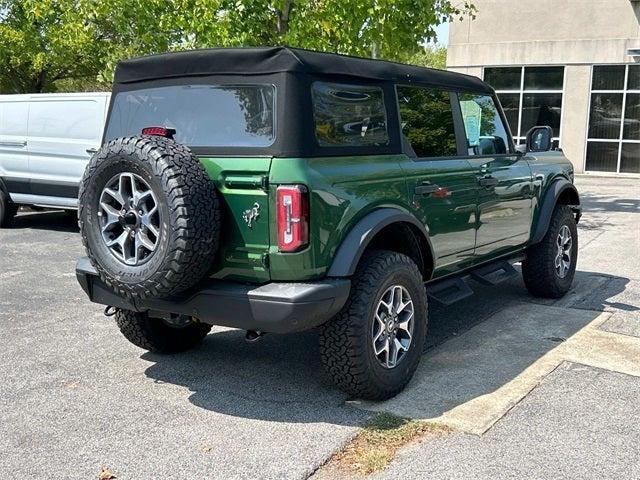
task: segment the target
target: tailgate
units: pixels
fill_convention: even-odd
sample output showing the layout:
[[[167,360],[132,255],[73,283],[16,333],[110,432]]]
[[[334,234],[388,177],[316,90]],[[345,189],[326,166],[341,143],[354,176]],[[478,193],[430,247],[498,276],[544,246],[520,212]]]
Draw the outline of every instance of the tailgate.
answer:
[[[268,178],[271,161],[271,157],[230,157],[201,157],[200,160],[221,194],[222,218],[221,242],[213,277],[234,280],[256,282],[266,282],[270,280],[268,265],[269,233],[269,225]]]

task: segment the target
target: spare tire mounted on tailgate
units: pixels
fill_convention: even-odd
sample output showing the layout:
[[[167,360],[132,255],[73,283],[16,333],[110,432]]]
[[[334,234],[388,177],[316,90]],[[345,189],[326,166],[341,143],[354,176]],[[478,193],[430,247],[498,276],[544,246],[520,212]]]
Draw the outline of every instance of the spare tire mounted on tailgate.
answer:
[[[90,160],[80,186],[79,221],[83,241],[88,255],[103,281],[117,293],[132,299],[169,296],[191,287],[204,277],[211,267],[218,247],[220,224],[220,207],[217,193],[203,166],[188,148],[167,138],[143,135],[116,139],[106,144]]]

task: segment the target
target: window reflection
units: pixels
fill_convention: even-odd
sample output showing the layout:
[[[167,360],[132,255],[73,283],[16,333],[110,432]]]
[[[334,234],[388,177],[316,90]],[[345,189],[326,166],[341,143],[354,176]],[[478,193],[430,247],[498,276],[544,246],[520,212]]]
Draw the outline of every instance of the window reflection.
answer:
[[[522,121],[521,134],[524,135],[533,127],[538,126],[548,126],[552,128],[554,137],[559,137],[560,133],[560,129],[562,106],[562,94],[558,93],[525,93],[523,96]]]
[[[455,156],[457,152],[453,115],[450,100],[450,96],[448,92],[419,87],[398,86],[397,90],[398,104],[400,109],[402,132],[417,157],[428,157]]]
[[[461,93],[459,96],[460,105],[464,122],[469,151],[470,155],[482,155],[501,154],[508,153],[508,137],[504,126],[494,102],[490,96],[465,93]]]
[[[619,93],[593,93],[591,100],[591,110],[589,124],[589,138],[608,139],[619,139],[621,123],[623,94]]]
[[[118,93],[114,102],[106,135],[106,141],[119,137],[139,134],[143,128],[151,126],[162,126],[176,129],[176,141],[194,147],[215,147],[219,146],[240,147],[263,147],[271,145],[275,138],[275,116],[274,105],[275,87],[270,85],[217,86],[215,85],[177,85],[164,87],[150,88]]]
[[[633,93],[635,94],[628,93],[626,99],[624,129],[623,138],[629,140],[640,140],[640,94]]]
[[[387,121],[382,89],[378,87],[320,82],[314,82],[312,86],[313,110],[314,116],[316,137],[320,146],[330,147],[341,146],[371,146],[388,144]]]

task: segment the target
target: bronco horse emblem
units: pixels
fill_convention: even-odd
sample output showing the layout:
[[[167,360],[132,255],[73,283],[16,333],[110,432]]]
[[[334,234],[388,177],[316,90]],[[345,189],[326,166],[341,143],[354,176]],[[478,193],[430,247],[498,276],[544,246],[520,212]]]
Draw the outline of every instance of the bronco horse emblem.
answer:
[[[259,203],[255,202],[252,208],[248,209],[243,212],[243,219],[247,224],[248,228],[252,228],[254,220],[257,220],[260,214],[260,207]]]

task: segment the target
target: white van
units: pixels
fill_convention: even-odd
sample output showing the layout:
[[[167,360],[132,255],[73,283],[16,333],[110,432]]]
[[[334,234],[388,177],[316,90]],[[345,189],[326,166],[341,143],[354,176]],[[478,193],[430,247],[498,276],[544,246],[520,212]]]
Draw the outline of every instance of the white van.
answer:
[[[109,101],[110,93],[71,93],[67,94],[46,94],[0,95],[0,226],[9,222],[20,204],[67,209],[76,209],[79,183],[89,158],[100,147]]]

